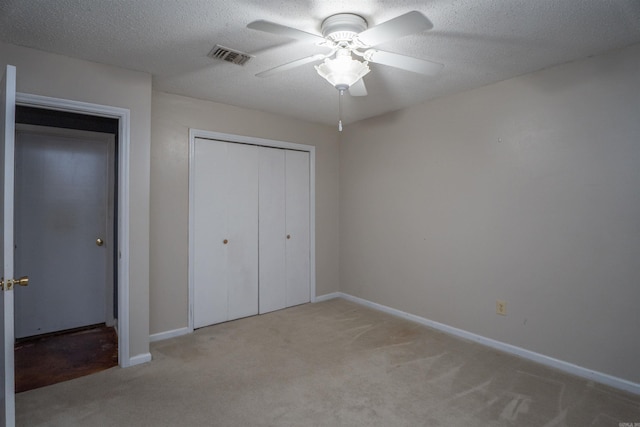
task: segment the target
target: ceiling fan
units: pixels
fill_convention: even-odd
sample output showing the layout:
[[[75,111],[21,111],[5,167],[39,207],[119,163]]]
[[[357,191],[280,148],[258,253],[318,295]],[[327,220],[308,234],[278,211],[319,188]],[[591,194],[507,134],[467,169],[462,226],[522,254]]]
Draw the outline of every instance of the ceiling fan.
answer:
[[[310,63],[325,60],[315,67],[318,73],[343,94],[347,89],[352,96],[366,96],[367,91],[362,78],[370,71],[368,66],[369,62],[393,67],[425,75],[436,75],[444,65],[435,62],[411,57],[374,48],[374,46],[412,34],[419,33],[433,27],[430,21],[418,11],[411,11],[370,28],[363,17],[350,13],[342,13],[330,16],[323,21],[321,27],[322,36],[268,21],[260,20],[249,23],[248,28],[312,43],[331,50],[325,54],[316,54],[289,62],[256,74],[259,77],[266,77]],[[363,59],[363,62],[353,58],[354,55]]]

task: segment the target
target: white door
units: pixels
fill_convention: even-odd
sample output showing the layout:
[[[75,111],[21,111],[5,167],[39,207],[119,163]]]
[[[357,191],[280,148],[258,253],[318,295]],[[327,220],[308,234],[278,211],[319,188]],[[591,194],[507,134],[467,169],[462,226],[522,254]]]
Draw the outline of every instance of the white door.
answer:
[[[310,156],[308,152],[257,146],[196,138],[192,160],[192,206],[191,244],[193,272],[193,323],[196,328],[255,314],[268,312],[310,301]]]
[[[260,151],[260,183],[259,222],[260,314],[308,302],[310,298],[310,182],[309,153],[297,151],[262,147]]]
[[[285,162],[286,169],[286,285],[287,307],[304,303],[310,302],[310,173],[309,152],[287,150]]]
[[[260,313],[265,313],[286,307],[286,267],[285,252],[286,244],[285,199],[285,150],[260,146],[259,189],[259,302]]]
[[[107,290],[113,291],[112,275],[109,267],[112,254],[111,210],[110,195],[110,151],[116,146],[112,135],[93,132],[30,126],[16,131],[15,168],[15,264],[16,274],[25,274],[28,267],[31,282],[29,287],[17,290],[15,296],[15,332],[17,338],[32,336],[107,322],[107,312],[114,309],[107,304]]]
[[[1,83],[0,108],[0,138],[2,139],[0,149],[0,164],[2,168],[0,175],[2,182],[3,194],[0,209],[2,225],[2,245],[0,249],[0,256],[2,264],[3,289],[0,293],[2,312],[0,316],[2,339],[1,359],[2,367],[2,380],[0,426],[13,426],[15,422],[14,348],[14,322],[13,291],[6,289],[5,281],[13,278],[13,231],[14,147],[15,107],[15,93],[16,71],[14,66],[7,66]]]
[[[194,327],[197,328],[258,313],[258,147],[197,138],[195,142],[193,162],[193,241]]]
[[[227,247],[223,243],[226,238],[228,244],[227,230],[226,189],[226,174],[227,154],[226,145],[221,142],[196,139],[192,164],[194,178],[192,191],[193,203],[192,229],[194,230],[192,243],[194,296],[193,306],[193,319],[195,328],[201,327],[225,321],[228,317],[227,300]]]
[[[258,314],[258,162],[258,147],[250,145],[228,143],[228,178],[227,183],[228,225],[227,234],[228,244],[224,246],[228,252],[228,296],[229,312],[227,321]]]

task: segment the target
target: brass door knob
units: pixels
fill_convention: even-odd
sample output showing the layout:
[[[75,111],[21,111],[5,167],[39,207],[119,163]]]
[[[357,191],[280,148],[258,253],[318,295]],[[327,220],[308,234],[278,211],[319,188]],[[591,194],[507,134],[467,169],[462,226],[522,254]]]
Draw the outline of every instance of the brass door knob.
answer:
[[[223,242],[223,244],[226,244],[224,245],[228,244],[228,239],[224,239]]]
[[[0,279],[0,289],[3,290],[12,290],[14,285],[27,286],[29,282],[29,280],[28,276],[23,276],[18,279],[7,279],[5,283],[4,277]]]
[[[100,238],[97,238],[96,241],[96,245],[98,246],[102,246],[104,245],[104,241]]]
[[[13,281],[14,285],[27,286],[29,282],[29,277],[27,276],[23,276],[18,279]]]

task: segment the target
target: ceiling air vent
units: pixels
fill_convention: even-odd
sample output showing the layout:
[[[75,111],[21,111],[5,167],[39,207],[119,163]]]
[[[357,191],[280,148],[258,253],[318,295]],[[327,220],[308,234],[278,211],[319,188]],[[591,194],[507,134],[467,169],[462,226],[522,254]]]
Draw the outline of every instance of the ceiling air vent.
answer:
[[[248,54],[225,47],[220,45],[216,45],[211,51],[208,56],[214,59],[218,59],[235,64],[240,65],[245,65],[253,56]]]

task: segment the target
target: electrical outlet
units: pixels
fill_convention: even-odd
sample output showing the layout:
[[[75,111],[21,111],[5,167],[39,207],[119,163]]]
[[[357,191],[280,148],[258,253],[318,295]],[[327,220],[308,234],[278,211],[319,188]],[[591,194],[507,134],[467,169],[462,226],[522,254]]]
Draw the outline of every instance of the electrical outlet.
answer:
[[[506,301],[501,300],[497,300],[496,303],[496,313],[502,315],[506,316]]]

